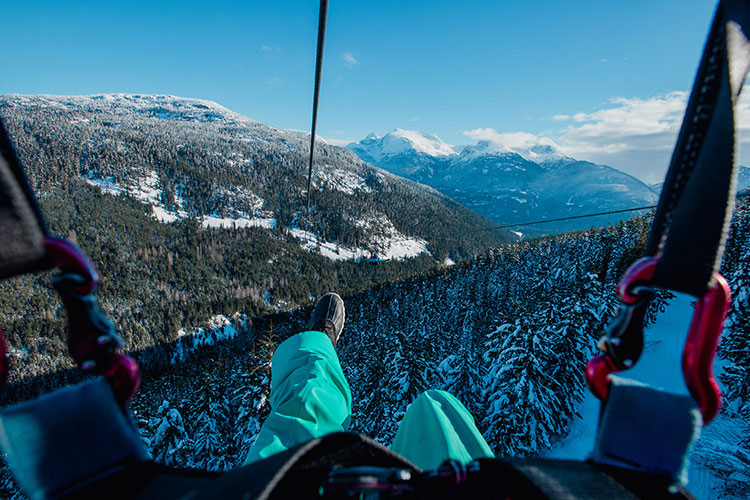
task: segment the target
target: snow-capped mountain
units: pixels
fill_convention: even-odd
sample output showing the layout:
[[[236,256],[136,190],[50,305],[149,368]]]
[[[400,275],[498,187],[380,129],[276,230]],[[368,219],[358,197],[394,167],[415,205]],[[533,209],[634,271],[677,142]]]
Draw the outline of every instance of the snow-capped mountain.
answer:
[[[643,182],[612,167],[579,161],[560,152],[553,143],[532,143],[522,137],[505,144],[483,141],[467,146],[450,146],[434,135],[398,129],[382,137],[372,134],[365,139],[346,146],[364,160],[392,172],[431,186],[477,212],[504,224],[510,224],[653,205],[659,197]],[[627,216],[627,214],[572,222],[536,226],[533,233],[558,232],[606,224]]]
[[[455,148],[434,135],[420,132],[397,129],[382,137],[371,134],[361,141],[347,145],[347,148],[355,152],[362,160],[385,169],[397,175],[412,178],[421,178],[419,171],[430,168],[431,163],[447,157],[455,156],[457,153]]]

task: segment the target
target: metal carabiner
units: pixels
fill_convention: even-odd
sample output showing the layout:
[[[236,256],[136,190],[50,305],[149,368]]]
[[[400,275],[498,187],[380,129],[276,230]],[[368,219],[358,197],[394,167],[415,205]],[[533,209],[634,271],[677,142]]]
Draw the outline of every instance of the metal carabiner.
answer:
[[[712,282],[707,292],[697,301],[683,352],[682,361],[683,376],[690,393],[700,406],[704,424],[708,423],[717,415],[722,403],[720,389],[713,373],[713,365],[724,324],[731,302],[731,290],[726,280],[719,273],[714,273]]]
[[[600,343],[600,347],[605,353],[591,359],[586,366],[586,381],[592,393],[603,402],[609,394],[609,375],[633,366],[638,359],[643,343],[643,320],[647,306],[653,296],[652,282],[658,265],[658,258],[643,258],[633,264],[617,285],[616,291],[622,302],[618,314],[609,325]],[[698,404],[705,424],[713,419],[721,407],[721,393],[713,374],[713,363],[726,316],[731,300],[731,291],[725,279],[716,272],[708,291],[698,300],[692,318],[682,356],[683,377],[691,394]]]
[[[656,258],[643,258],[634,263],[626,272],[618,284],[615,291],[621,303],[616,315],[607,327],[599,343],[599,348],[605,353],[591,359],[586,365],[586,380],[591,392],[601,400],[607,400],[609,393],[609,385],[608,376],[612,373],[631,368],[639,360],[643,347],[643,334],[645,314],[654,295],[652,284],[658,263]]]

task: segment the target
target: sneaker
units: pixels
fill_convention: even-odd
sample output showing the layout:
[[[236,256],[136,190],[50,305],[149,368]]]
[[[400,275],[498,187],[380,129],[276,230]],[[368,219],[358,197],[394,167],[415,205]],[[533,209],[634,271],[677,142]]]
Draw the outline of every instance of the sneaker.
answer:
[[[308,326],[308,330],[319,331],[326,333],[331,339],[335,347],[343,329],[345,318],[345,310],[344,303],[340,296],[335,293],[327,293],[319,299],[311,316]]]

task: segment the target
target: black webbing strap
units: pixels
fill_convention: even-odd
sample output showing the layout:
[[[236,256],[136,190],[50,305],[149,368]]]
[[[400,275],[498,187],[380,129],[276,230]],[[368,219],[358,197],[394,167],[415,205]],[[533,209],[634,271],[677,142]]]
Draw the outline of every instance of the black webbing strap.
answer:
[[[713,274],[720,265],[734,201],[736,174],[734,107],[739,97],[750,63],[750,4],[745,0],[722,0],[718,6],[690,97],[660,199],[647,246],[646,255],[661,257],[655,281],[661,287],[702,297],[706,292]]]
[[[44,220],[20,164],[2,120],[0,120],[0,238],[3,242],[0,246],[0,279],[53,267],[47,256],[43,244],[43,239],[47,232]]]
[[[691,499],[694,498],[682,489],[670,492],[670,481],[641,472],[622,470],[614,467],[604,468],[591,463],[567,460],[521,459],[500,459],[495,467],[505,468],[496,472],[498,483],[503,486],[501,498],[522,499],[589,500],[631,500],[644,499],[663,500]],[[482,460],[483,468],[487,465]]]
[[[351,433],[333,433],[310,441],[267,458],[224,473],[209,473],[197,470],[175,469],[146,462],[91,486],[84,493],[92,497],[105,497],[118,493],[125,497],[143,500],[158,499],[187,499],[196,500],[220,498],[225,500],[236,499],[318,498],[320,488],[333,468],[370,465],[378,467],[396,467],[419,471],[413,465],[381,445],[364,436]]]

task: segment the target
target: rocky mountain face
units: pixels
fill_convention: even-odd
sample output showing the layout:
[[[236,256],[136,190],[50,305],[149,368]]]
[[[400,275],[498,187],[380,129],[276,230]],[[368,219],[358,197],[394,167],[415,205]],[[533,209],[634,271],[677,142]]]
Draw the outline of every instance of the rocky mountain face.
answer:
[[[560,153],[551,145],[543,144],[522,148],[500,148],[483,140],[472,146],[451,147],[434,135],[397,129],[381,138],[372,134],[363,140],[346,146],[362,159],[387,170],[428,185],[449,196],[471,209],[504,224],[513,224],[653,205],[659,196],[640,180],[611,167],[573,159]],[[633,214],[616,215],[546,224],[517,230],[530,234],[547,234],[606,225]]]

